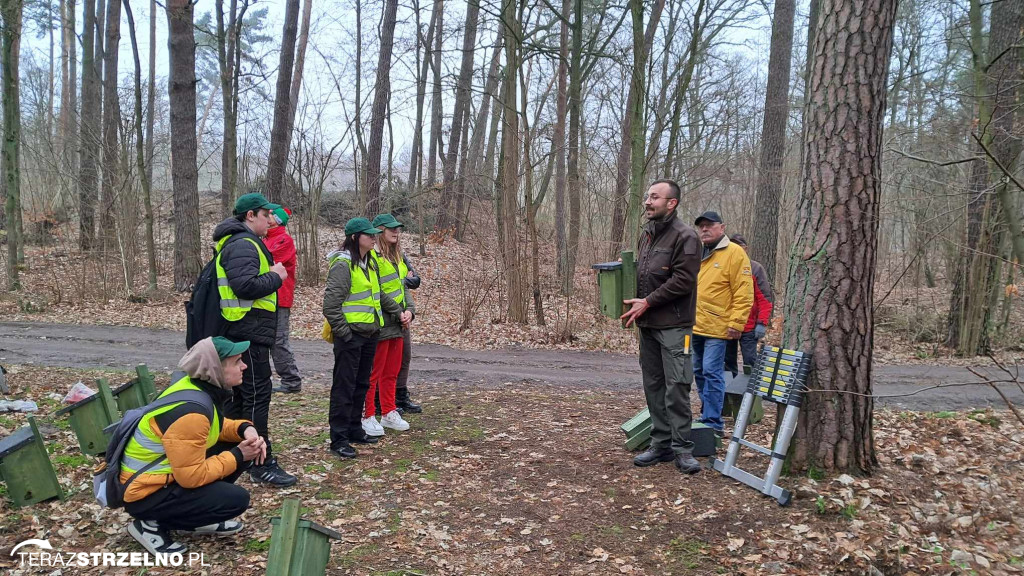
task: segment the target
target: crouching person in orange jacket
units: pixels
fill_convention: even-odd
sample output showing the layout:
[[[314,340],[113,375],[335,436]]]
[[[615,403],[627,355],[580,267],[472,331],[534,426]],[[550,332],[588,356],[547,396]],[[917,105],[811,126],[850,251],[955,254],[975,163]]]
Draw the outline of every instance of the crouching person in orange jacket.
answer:
[[[258,465],[266,456],[265,442],[250,421],[224,419],[223,406],[232,396],[231,388],[242,383],[242,374],[246,367],[241,355],[249,346],[249,342],[234,342],[220,336],[197,342],[179,362],[180,371],[172,373],[172,383],[159,397],[182,390],[199,390],[209,397],[209,402],[184,401],[153,410],[145,415],[125,449],[120,477],[125,485],[125,510],[135,519],[128,527],[128,533],[152,554],[184,553],[187,547],[172,538],[170,531],[175,530],[204,534],[229,535],[242,530],[242,523],[234,519],[249,507],[249,491],[233,483],[254,460]]]

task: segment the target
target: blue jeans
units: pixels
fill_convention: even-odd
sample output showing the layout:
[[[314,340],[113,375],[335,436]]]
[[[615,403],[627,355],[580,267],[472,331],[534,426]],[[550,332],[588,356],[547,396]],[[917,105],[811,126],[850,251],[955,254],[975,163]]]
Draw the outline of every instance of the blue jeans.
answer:
[[[693,339],[693,353],[694,379],[702,405],[700,422],[720,432],[724,429],[722,414],[725,395],[724,363],[727,340],[702,336],[694,334]]]

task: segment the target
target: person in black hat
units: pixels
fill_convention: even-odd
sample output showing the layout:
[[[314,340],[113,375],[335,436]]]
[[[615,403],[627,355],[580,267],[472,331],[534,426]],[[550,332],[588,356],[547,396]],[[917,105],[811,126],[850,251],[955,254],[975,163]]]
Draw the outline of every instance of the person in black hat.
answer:
[[[721,435],[724,430],[722,415],[725,397],[724,366],[727,342],[741,337],[753,302],[753,286],[750,263],[745,251],[725,235],[725,225],[717,212],[708,211],[696,219],[695,223],[703,248],[697,287],[696,322],[694,328],[694,378],[702,404],[701,422]]]
[[[284,265],[275,262],[273,256],[263,241],[273,220],[272,212],[281,206],[270,202],[261,194],[253,192],[239,197],[234,208],[234,215],[221,222],[215,229],[213,237],[218,249],[217,266],[221,313],[227,324],[224,336],[237,341],[247,340],[251,343],[245,359],[247,365],[242,384],[234,389],[232,401],[226,406],[226,413],[230,418],[251,420],[262,437],[267,440],[267,457],[263,464],[251,467],[250,474],[253,480],[281,487],[295,485],[297,478],[283,470],[272,453],[269,431],[269,412],[272,389],[270,351],[276,341],[277,329],[277,293],[287,275]]]

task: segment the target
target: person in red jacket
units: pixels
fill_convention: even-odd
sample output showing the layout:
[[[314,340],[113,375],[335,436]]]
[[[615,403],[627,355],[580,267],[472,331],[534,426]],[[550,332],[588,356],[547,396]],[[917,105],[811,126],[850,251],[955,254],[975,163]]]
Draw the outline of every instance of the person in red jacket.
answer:
[[[727,342],[725,366],[725,371],[732,373],[734,377],[738,374],[737,355],[737,341],[743,358],[743,364],[753,366],[755,362],[757,353],[757,344],[765,335],[770,324],[773,308],[774,294],[766,273],[762,265],[754,260],[750,260],[752,274],[754,278],[754,303],[750,311],[750,315],[739,340],[731,340]],[[741,234],[735,234],[729,237],[735,243],[747,251],[747,242]]]
[[[301,380],[290,345],[290,310],[294,300],[296,257],[296,249],[294,241],[285,229],[292,212],[286,208],[278,208],[272,212],[276,224],[271,226],[264,241],[273,256],[275,261],[284,265],[287,272],[287,278],[277,293],[277,329],[275,343],[271,351],[274,367],[280,378],[281,385],[272,389],[276,392],[296,393],[301,391]]]

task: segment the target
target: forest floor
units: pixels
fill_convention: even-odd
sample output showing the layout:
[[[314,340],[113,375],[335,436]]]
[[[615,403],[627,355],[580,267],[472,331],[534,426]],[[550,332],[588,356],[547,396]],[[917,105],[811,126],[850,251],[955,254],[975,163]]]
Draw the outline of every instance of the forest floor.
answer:
[[[390,434],[352,461],[341,461],[327,453],[326,399],[317,386],[299,395],[274,395],[271,426],[283,465],[300,477],[297,486],[282,491],[241,480],[252,493],[252,508],[243,515],[248,529],[233,537],[215,541],[183,536],[192,551],[203,552],[210,567],[190,573],[246,575],[264,574],[271,526],[284,498],[301,498],[306,517],[343,533],[343,540],[333,546],[327,574],[389,575],[506,574],[1016,574],[1024,571],[1024,429],[1007,410],[920,413],[879,408],[873,417],[879,468],[869,477],[786,476],[779,482],[797,494],[787,508],[707,469],[694,477],[681,476],[669,463],[645,469],[633,467],[618,426],[637,410],[637,393],[629,390],[523,383],[484,386],[467,383],[419,382],[415,388],[426,412],[409,416],[411,431]],[[8,366],[12,397],[37,400],[53,461],[68,498],[17,510],[0,496],[0,564],[15,574],[30,573],[10,562],[4,551],[26,538],[47,538],[59,551],[141,551],[125,532],[126,514],[98,507],[89,491],[92,458],[81,455],[66,421],[49,418],[71,382],[105,376],[116,382],[127,373],[16,365]],[[24,424],[24,414],[0,414],[0,436]],[[750,429],[756,442],[766,443],[773,427],[772,415]],[[105,574],[130,574],[129,569],[106,569]],[[759,473],[760,458],[744,462]],[[168,384],[166,373],[160,373],[157,388]]]

